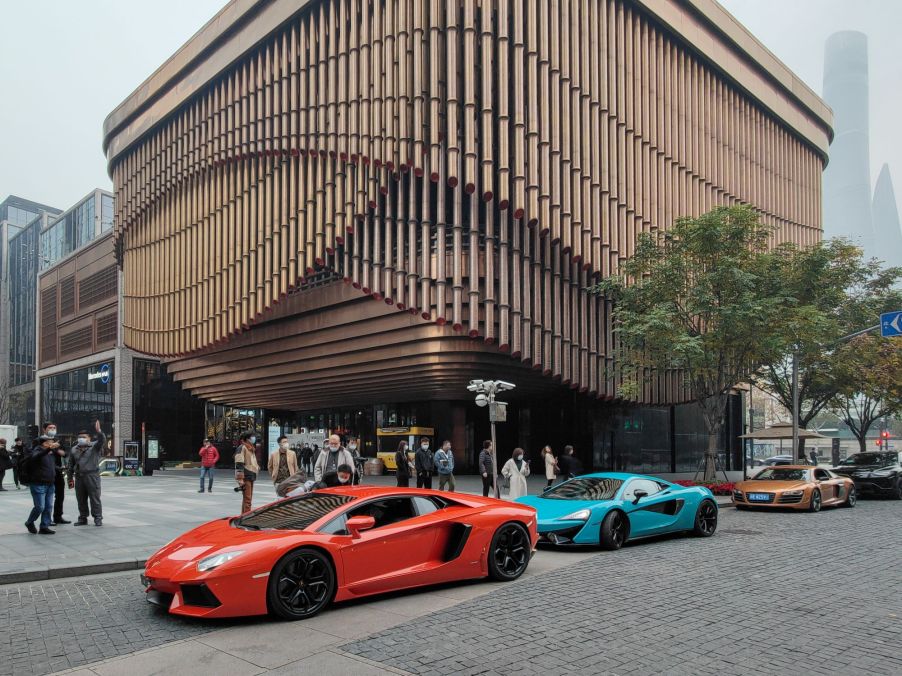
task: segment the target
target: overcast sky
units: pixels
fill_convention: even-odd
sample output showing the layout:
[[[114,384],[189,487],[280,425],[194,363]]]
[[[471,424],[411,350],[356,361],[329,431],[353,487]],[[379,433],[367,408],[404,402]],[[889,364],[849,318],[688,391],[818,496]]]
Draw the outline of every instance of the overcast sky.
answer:
[[[101,126],[106,115],[225,4],[222,0],[0,0],[0,26],[4,26],[0,57],[0,200],[10,193],[66,209],[95,187],[111,188],[101,147]],[[829,33],[850,28],[868,33],[870,41],[871,95],[871,148],[872,182],[883,162],[890,162],[898,192],[902,183],[902,136],[897,125],[902,104],[902,59],[898,58],[902,9],[901,0],[722,0],[723,5],[816,92],[821,94],[824,43]]]

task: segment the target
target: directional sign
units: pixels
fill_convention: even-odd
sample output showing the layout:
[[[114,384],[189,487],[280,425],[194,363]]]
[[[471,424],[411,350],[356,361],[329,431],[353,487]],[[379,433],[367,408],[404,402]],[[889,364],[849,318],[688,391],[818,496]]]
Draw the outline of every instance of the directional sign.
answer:
[[[884,313],[881,316],[881,337],[893,337],[902,336],[902,311],[898,311],[894,312]]]

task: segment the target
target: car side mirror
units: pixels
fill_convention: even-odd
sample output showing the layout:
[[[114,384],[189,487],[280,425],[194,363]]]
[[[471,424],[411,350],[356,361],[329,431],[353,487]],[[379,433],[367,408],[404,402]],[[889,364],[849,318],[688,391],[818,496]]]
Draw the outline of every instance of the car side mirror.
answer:
[[[647,492],[643,490],[636,490],[634,493],[634,498],[633,504],[638,504],[641,498],[649,496]]]
[[[359,537],[361,532],[375,527],[375,519],[371,516],[366,516],[363,515],[351,517],[346,524],[346,529],[353,538]]]

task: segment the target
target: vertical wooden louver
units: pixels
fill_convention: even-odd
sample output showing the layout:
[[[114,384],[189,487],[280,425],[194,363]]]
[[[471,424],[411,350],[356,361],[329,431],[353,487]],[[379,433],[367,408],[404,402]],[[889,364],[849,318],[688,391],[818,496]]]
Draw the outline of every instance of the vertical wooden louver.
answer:
[[[608,376],[613,344],[609,305],[585,289],[632,254],[637,233],[669,228],[676,217],[697,215],[717,205],[750,203],[776,231],[775,238],[809,245],[820,238],[822,155],[633,3],[622,0],[323,0],[313,1],[110,164],[117,196],[115,220],[124,273],[124,341],[135,350],[165,357],[193,354],[246,330],[310,276],[327,267],[373,298],[480,339],[572,387],[602,398],[616,396],[616,383]],[[678,401],[685,395],[678,379],[662,373],[641,399],[656,402]]]

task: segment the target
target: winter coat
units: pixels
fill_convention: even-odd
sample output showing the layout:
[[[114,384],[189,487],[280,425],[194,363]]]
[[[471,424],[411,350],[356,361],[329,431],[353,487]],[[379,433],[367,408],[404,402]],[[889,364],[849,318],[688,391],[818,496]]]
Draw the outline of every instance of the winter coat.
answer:
[[[435,468],[433,453],[430,449],[423,450],[422,448],[418,448],[415,454],[415,467],[417,474],[433,472]]]
[[[268,461],[268,471],[272,480],[275,482],[279,467],[282,450],[280,449],[270,455]],[[285,450],[286,459],[289,476],[290,477],[298,472],[297,456],[292,450]]]
[[[396,472],[397,476],[409,478],[411,474],[410,461],[406,450],[401,452],[400,450],[395,452],[395,461],[397,468]]]
[[[54,484],[56,475],[56,464],[54,456],[59,457],[56,452],[59,449],[45,449],[38,443],[31,449],[31,484]]]
[[[89,446],[83,447],[77,445],[72,447],[68,455],[67,474],[70,479],[74,478],[76,474],[81,475],[91,473],[99,472],[99,462],[102,458],[102,451],[106,444],[106,436],[100,431],[95,442]]]
[[[327,467],[329,463],[329,456],[332,451],[328,447],[322,451],[316,461],[314,468],[314,479],[318,482],[322,481],[325,474],[327,474]],[[343,447],[339,447],[334,467],[329,468],[329,472],[335,472],[340,465],[347,465],[351,467],[353,474],[356,474],[356,468],[353,455]]]
[[[439,475],[448,475],[453,474],[454,468],[454,456],[452,451],[445,452],[443,449],[439,449],[434,456],[434,464]]]
[[[218,450],[212,443],[209,447],[201,447],[198,453],[201,460],[202,467],[207,468],[215,467],[216,463],[219,461],[220,457]]]
[[[563,454],[558,460],[558,464],[560,469],[560,473],[565,479],[577,476],[582,474],[582,464],[575,456]]]
[[[545,475],[547,480],[554,480],[556,476],[556,467],[557,463],[552,453],[546,453],[544,457],[545,471]]]
[[[492,453],[486,449],[483,449],[480,453],[478,463],[479,473],[491,476],[493,472],[493,460]]]
[[[0,471],[4,471],[13,468],[13,463],[12,459],[10,456],[9,452],[5,446],[0,446]]]
[[[502,468],[501,474],[510,481],[510,486],[508,496],[511,500],[528,494],[528,487],[526,479],[530,473],[528,461],[522,460],[519,470],[515,460],[511,457]]]

